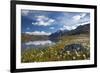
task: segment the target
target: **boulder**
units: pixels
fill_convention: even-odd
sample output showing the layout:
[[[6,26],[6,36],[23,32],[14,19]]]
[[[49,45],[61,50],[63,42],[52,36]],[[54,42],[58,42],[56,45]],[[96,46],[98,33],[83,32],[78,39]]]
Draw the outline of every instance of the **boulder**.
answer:
[[[77,51],[77,52],[81,51],[85,51],[87,49],[85,48],[84,47],[84,46],[80,44],[69,44],[71,45],[67,45],[64,47],[64,51],[68,51],[73,52]]]

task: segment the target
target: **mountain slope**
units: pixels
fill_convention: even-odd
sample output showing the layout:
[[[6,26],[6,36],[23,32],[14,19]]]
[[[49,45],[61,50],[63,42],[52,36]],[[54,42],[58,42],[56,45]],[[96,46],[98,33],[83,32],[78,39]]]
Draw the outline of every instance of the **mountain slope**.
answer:
[[[84,24],[86,25],[81,25],[79,26],[75,29],[70,31],[66,30],[62,31],[59,30],[59,33],[58,31],[54,33],[49,36],[50,40],[55,41],[59,40],[62,36],[77,35],[82,34],[89,34],[90,30],[90,24]]]
[[[75,29],[68,32],[67,35],[71,35],[82,34],[86,34],[90,32],[90,24],[85,24],[87,25],[81,25],[79,26]]]

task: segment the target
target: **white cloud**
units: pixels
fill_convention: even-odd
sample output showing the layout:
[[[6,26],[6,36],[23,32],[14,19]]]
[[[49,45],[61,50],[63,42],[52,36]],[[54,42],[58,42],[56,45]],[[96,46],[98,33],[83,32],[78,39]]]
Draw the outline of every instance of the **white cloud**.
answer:
[[[54,29],[54,27],[50,27],[50,29]]]
[[[21,12],[23,16],[27,16],[29,12],[29,10],[22,10]]]
[[[59,29],[62,30],[71,30],[76,29],[76,26],[69,26],[65,25],[61,28]]]
[[[81,18],[84,18],[86,15],[86,13],[82,13],[84,14],[81,14]]]
[[[81,16],[80,15],[76,15],[72,17],[74,20],[80,20]]]
[[[38,19],[36,20],[38,21],[45,20],[43,21],[49,20],[49,18],[45,16],[41,15],[42,16],[34,16]]]
[[[77,28],[78,26],[83,25],[90,23],[88,20],[87,22],[76,24],[72,26],[69,26],[65,25],[60,29],[63,30],[72,30]]]
[[[76,24],[72,26],[65,25],[61,28],[59,29],[64,30],[72,30],[77,28],[78,26],[83,25],[90,23],[89,21],[87,22]]]
[[[85,17],[86,15],[86,13],[84,13],[82,14],[76,15],[72,17],[74,20],[80,20],[80,19]]]
[[[88,24],[91,22],[89,21],[86,22],[77,24],[76,25],[76,26]]]
[[[32,32],[26,32],[26,34],[33,35],[50,35],[52,33],[48,33],[43,31],[36,31]]]
[[[35,16],[37,22],[33,23],[35,22],[32,22],[33,25],[43,26],[47,26],[52,25],[55,20],[42,15],[43,16]]]

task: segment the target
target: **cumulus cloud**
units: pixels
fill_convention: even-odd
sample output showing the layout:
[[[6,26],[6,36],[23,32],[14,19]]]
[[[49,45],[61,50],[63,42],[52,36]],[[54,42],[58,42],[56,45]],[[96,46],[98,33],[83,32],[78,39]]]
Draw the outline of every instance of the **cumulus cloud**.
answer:
[[[72,17],[74,20],[80,20],[81,16],[80,18],[80,15],[76,15]]]
[[[50,35],[52,33],[48,33],[43,31],[36,31],[32,32],[26,32],[26,34],[33,35]]]
[[[86,15],[86,13],[84,13],[80,15],[82,16],[80,17],[84,18]]]
[[[65,25],[61,28],[59,29],[62,30],[72,30],[76,28],[76,26],[69,26]]]
[[[36,20],[36,22],[32,22],[33,25],[43,26],[47,26],[52,25],[55,20],[48,17],[41,15],[43,16],[35,16]]]
[[[80,19],[85,17],[86,15],[86,13],[84,13],[82,14],[76,15],[72,17],[74,20],[80,20]]]
[[[62,30],[72,30],[77,28],[78,26],[88,24],[91,22],[89,21],[86,22],[75,24],[72,26],[65,25],[61,28],[59,29]]]
[[[76,25],[76,26],[88,24],[91,22],[89,21],[85,22],[77,24]]]

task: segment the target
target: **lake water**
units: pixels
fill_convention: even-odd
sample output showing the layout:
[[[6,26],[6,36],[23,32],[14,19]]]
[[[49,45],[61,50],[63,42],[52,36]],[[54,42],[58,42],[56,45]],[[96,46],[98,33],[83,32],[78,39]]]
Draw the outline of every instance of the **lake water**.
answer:
[[[23,46],[21,46],[22,50],[35,48],[39,48],[43,47],[41,48],[46,47],[56,44],[50,40],[43,40],[41,41],[31,41],[20,44]]]

